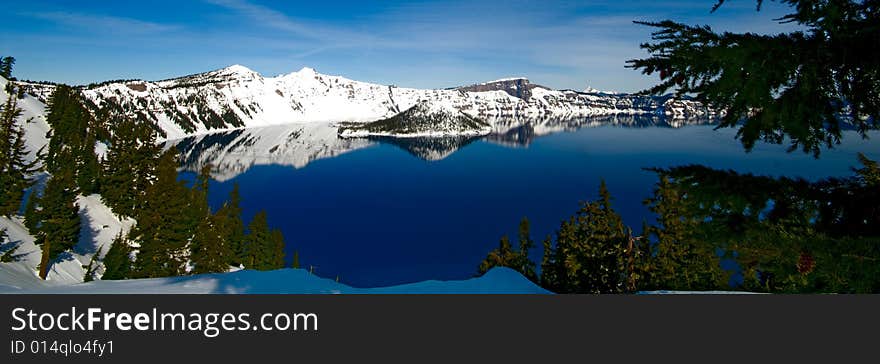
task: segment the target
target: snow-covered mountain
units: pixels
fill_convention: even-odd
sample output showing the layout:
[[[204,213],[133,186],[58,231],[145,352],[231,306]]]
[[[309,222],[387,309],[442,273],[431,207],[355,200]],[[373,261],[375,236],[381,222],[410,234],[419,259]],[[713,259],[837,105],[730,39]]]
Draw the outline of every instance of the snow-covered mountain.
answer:
[[[310,68],[275,77],[265,77],[243,66],[235,65],[219,70],[156,82],[139,80],[113,81],[81,87],[83,94],[99,108],[109,107],[150,122],[163,134],[164,139],[177,139],[214,130],[316,122],[367,122],[388,119],[424,101],[448,109],[454,109],[494,126],[493,121],[502,118],[576,117],[619,114],[655,114],[673,118],[689,118],[706,115],[710,112],[697,102],[665,96],[614,95],[553,90],[534,84],[523,78],[507,79],[453,89],[440,90],[403,88],[355,81],[342,77],[321,74]],[[43,84],[24,84],[25,89],[38,98],[47,98],[54,86]]]

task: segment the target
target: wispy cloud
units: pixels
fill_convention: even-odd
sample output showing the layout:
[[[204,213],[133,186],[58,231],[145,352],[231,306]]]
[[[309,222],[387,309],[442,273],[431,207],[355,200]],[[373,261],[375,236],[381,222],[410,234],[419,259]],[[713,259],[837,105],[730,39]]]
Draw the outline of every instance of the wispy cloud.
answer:
[[[33,12],[23,13],[22,15],[44,20],[68,26],[98,31],[104,31],[128,33],[140,33],[144,34],[153,33],[161,33],[180,29],[180,26],[146,21],[130,18],[91,14],[56,11],[50,12]]]
[[[247,18],[256,25],[267,27],[301,37],[324,42],[333,42],[333,46],[321,45],[321,49],[333,47],[345,47],[380,42],[376,37],[360,32],[351,31],[342,27],[325,25],[317,22],[307,22],[293,18],[280,11],[268,7],[244,0],[203,0],[207,3],[218,6],[235,12]]]
[[[239,13],[262,25],[281,30],[296,33],[303,36],[311,38],[321,38],[321,35],[309,27],[293,20],[284,14],[280,12],[267,7],[241,0],[205,0],[205,2],[211,4],[225,8]]]

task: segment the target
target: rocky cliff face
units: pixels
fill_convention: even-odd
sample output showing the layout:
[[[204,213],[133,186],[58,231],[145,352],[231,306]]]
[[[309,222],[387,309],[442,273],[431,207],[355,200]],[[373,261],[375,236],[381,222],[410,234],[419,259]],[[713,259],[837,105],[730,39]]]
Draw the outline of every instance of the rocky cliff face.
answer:
[[[532,89],[539,88],[549,90],[549,88],[535,84],[530,83],[528,79],[524,78],[508,78],[474,85],[458,87],[456,90],[467,92],[503,91],[509,95],[523,100],[528,102],[532,94]]]

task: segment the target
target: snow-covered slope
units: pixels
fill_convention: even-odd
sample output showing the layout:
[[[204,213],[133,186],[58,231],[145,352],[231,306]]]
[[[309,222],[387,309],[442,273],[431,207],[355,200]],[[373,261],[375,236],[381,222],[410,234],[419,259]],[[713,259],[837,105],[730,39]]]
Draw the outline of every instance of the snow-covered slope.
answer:
[[[121,231],[127,233],[135,222],[130,219],[120,221],[100,199],[98,195],[79,196],[76,203],[80,209],[79,213],[83,224],[81,228],[79,241],[72,252],[63,253],[50,267],[46,281],[38,279],[38,268],[42,251],[35,243],[35,238],[29,232],[19,217],[0,217],[0,229],[6,229],[7,238],[0,242],[3,254],[11,250],[11,255],[16,261],[0,263],[0,289],[15,287],[23,288],[49,286],[66,285],[83,282],[87,267],[95,253],[102,257],[108,251],[115,236]],[[103,272],[103,268],[99,263],[95,271],[99,277]]]
[[[421,101],[409,109],[390,118],[368,123],[346,123],[340,125],[339,134],[343,137],[390,136],[407,138],[416,137],[476,136],[489,134],[492,130],[490,125],[463,112],[447,104],[429,101]]]
[[[177,293],[188,294],[222,293],[227,294],[419,294],[469,293],[474,294],[545,294],[550,293],[529,281],[517,272],[507,268],[494,268],[481,277],[458,281],[427,281],[388,287],[372,288],[356,288],[310,274],[306,270],[296,269],[284,269],[272,271],[257,271],[247,270],[228,273],[196,275],[192,276],[114,281],[99,281],[63,286],[40,285],[38,281],[29,286],[17,288],[0,284],[0,293],[45,293],[108,294],[173,294]]]
[[[19,124],[24,126],[25,135],[28,154],[26,159],[29,163],[36,159],[36,153],[43,147],[48,144],[48,134],[50,128],[46,120],[46,106],[44,102],[30,94],[25,93],[22,98],[17,99],[17,107],[21,109],[22,113],[17,120]],[[0,104],[5,104],[10,96],[6,90],[9,81],[0,75]]]
[[[235,65],[223,69],[164,81],[117,81],[83,87],[83,94],[98,107],[109,107],[150,122],[170,140],[214,130],[223,130],[308,122],[366,122],[387,119],[411,108],[422,100],[441,107],[455,109],[494,126],[492,121],[502,117],[531,118],[548,117],[577,117],[616,114],[656,114],[676,118],[686,118],[705,115],[708,111],[698,103],[687,100],[678,100],[668,96],[658,97],[558,91],[531,84],[523,78],[501,80],[457,89],[437,90],[402,88],[355,81],[342,77],[321,74],[310,68],[275,77],[265,77],[243,66]],[[53,85],[29,84],[26,89],[35,95],[46,97]]]

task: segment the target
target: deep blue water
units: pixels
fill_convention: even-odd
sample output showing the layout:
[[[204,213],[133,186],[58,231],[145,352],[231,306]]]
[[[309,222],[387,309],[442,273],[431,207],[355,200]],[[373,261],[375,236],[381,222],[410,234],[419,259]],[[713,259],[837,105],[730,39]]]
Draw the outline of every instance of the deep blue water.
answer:
[[[859,151],[875,159],[880,158],[879,134],[875,132],[867,142],[854,133],[846,133],[843,144],[815,159],[801,152],[787,153],[781,145],[760,145],[747,154],[729,129],[715,131],[712,126],[628,128],[610,126],[583,129],[537,137],[528,146],[510,147],[483,140],[473,141],[440,161],[425,161],[396,145],[381,143],[332,158],[317,160],[300,169],[274,165],[256,166],[230,180],[211,184],[210,203],[217,208],[226,198],[234,183],[239,183],[246,224],[258,210],[267,209],[269,224],[282,230],[287,242],[289,262],[295,249],[304,268],[313,267],[315,274],[358,287],[381,286],[432,279],[460,279],[473,276],[480,261],[496,246],[501,235],[509,234],[514,241],[519,220],[525,216],[531,220],[533,238],[539,243],[579,207],[579,201],[595,198],[601,178],[606,181],[614,198],[614,207],[637,232],[643,220],[654,219],[642,202],[651,194],[656,175],[641,169],[697,163],[713,167],[773,176],[798,176],[813,180],[825,177],[850,175]],[[532,254],[539,259],[538,247]]]

